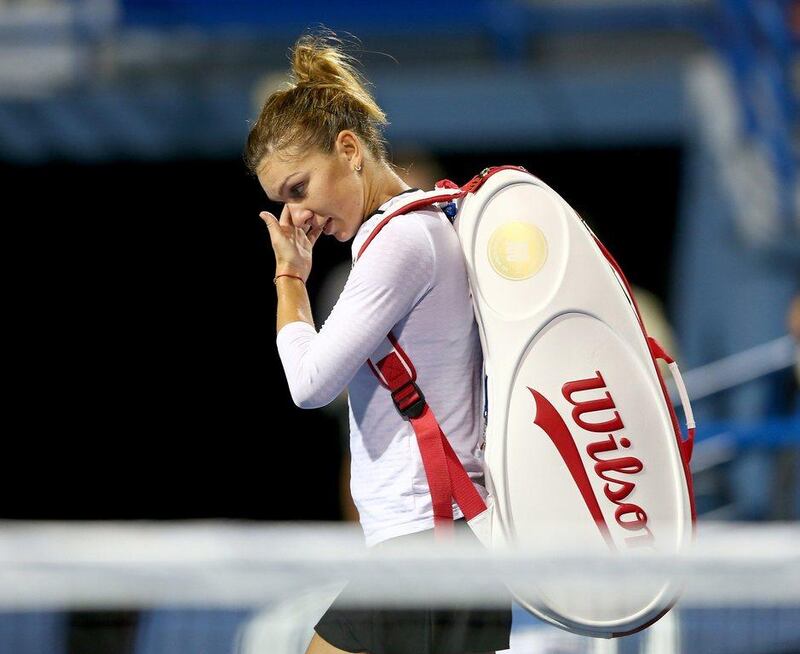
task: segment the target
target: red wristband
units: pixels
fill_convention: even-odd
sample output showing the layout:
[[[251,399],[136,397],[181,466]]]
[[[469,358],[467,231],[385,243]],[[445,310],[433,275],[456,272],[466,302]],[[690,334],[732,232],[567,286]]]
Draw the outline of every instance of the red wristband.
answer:
[[[305,284],[305,282],[302,278],[302,277],[296,275],[285,273],[281,274],[279,274],[275,276],[273,280],[274,284],[277,284],[277,278],[285,276],[292,277],[299,280]]]

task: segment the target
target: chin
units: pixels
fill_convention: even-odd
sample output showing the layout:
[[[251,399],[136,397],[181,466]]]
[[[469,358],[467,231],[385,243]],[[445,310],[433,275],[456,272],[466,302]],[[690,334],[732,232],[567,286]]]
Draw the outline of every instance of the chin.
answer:
[[[355,236],[355,232],[351,232],[351,230],[346,229],[338,231],[335,231],[332,235],[336,240],[343,243],[349,241]]]

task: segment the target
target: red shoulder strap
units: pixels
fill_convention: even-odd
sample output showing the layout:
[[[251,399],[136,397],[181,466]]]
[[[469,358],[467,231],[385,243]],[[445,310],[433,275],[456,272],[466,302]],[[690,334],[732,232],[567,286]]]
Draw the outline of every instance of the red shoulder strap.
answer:
[[[401,347],[394,335],[390,332],[388,336],[391,350],[375,363],[368,360],[371,369],[381,384],[389,390],[393,401],[400,414],[410,422],[416,436],[431,495],[437,538],[452,536],[452,501],[456,501],[467,521],[486,510],[486,506],[442,430],[433,412],[416,382],[416,371],[409,357]]]
[[[447,202],[464,196],[460,193],[447,192],[431,197],[425,197],[412,202],[399,208],[381,220],[370,234],[362,245],[356,257],[356,261],[360,257],[367,247],[388,222],[397,216],[419,209],[429,206],[438,202]]]
[[[356,260],[360,257],[367,247],[388,222],[397,216],[441,202],[446,202],[461,199],[469,193],[474,193],[492,176],[498,172],[511,169],[527,173],[528,171],[522,166],[506,165],[486,168],[464,185],[459,187],[452,181],[445,179],[436,183],[435,188],[443,191],[440,195],[430,196],[413,201],[399,208],[381,220],[359,249]]]

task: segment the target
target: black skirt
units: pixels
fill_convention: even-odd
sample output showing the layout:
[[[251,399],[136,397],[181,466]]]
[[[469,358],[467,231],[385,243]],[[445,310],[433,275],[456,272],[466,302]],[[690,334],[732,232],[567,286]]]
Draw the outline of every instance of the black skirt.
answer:
[[[346,587],[314,627],[318,635],[331,645],[348,652],[368,652],[372,654],[454,654],[492,652],[509,648],[512,615],[510,594],[507,607],[486,609],[472,607],[454,608],[434,606],[409,609],[383,608],[356,608],[340,606],[340,600],[350,588]],[[388,540],[375,546],[377,548],[389,543],[393,546],[408,539],[428,539],[433,542],[435,533],[432,529]],[[463,518],[455,521],[456,536],[477,539]]]

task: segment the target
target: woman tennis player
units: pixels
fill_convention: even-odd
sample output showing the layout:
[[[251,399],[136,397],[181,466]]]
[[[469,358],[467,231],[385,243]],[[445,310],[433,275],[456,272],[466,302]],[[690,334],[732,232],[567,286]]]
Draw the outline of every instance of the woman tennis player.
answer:
[[[293,400],[301,408],[322,407],[348,388],[350,416],[351,490],[368,547],[392,547],[410,540],[434,540],[434,520],[431,496],[414,431],[366,363],[391,330],[416,367],[418,383],[477,491],[486,500],[482,465],[481,348],[469,292],[467,272],[457,235],[445,214],[432,206],[391,219],[355,263],[338,301],[319,332],[315,328],[305,284],[312,269],[312,247],[323,234],[344,243],[352,240],[353,259],[380,218],[424,191],[407,187],[389,161],[381,130],[388,120],[367,89],[354,60],[331,32],[302,36],[292,48],[292,86],[269,95],[247,139],[245,160],[270,199],[284,203],[280,218],[262,211],[276,258],[277,346]],[[463,652],[491,652],[509,647],[511,607],[498,609],[349,610],[338,605],[340,595],[317,624],[307,653],[366,652],[373,654],[459,654]],[[474,538],[456,502],[452,504],[458,538]]]

